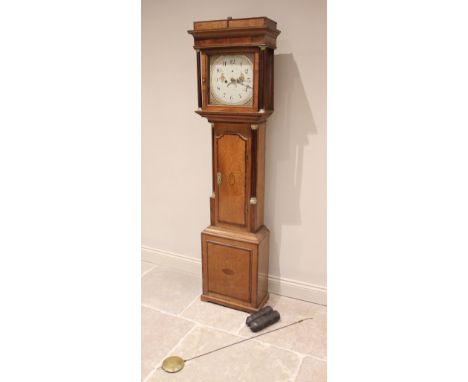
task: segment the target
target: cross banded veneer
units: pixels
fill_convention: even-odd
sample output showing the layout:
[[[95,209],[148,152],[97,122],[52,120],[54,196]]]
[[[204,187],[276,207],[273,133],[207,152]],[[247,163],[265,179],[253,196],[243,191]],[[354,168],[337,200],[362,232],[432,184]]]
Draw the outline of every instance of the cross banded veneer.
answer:
[[[248,312],[255,312],[265,304],[268,299],[269,230],[264,226],[264,197],[266,121],[273,111],[274,101],[273,79],[276,39],[280,32],[276,27],[276,22],[265,17],[204,21],[194,22],[194,29],[187,32],[194,37],[197,67],[198,114],[208,119],[212,127],[212,194],[210,200],[210,225],[201,233],[202,247],[203,291],[201,299]]]

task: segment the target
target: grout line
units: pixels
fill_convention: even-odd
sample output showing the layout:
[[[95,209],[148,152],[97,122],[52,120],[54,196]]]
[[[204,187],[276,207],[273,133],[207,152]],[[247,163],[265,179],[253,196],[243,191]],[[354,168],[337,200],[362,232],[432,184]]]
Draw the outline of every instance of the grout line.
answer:
[[[290,380],[290,382],[295,382],[296,380],[304,360],[305,356],[301,356],[300,358],[299,356],[299,362],[297,367],[294,373],[292,373]]]
[[[173,313],[168,312],[142,303],[141,305],[146,308],[150,309],[184,320],[194,323],[201,327],[205,327],[214,330],[233,336],[237,336],[243,338],[248,338],[251,336],[246,336],[241,334],[237,334],[224,330],[224,329],[201,323],[192,319],[184,317],[180,317]],[[299,356],[306,356],[311,357],[323,362],[327,362],[327,360],[310,354],[302,353],[286,348],[268,342],[264,342],[259,339],[252,339],[262,344],[272,346],[279,349],[293,353]]]
[[[265,345],[268,345],[281,350],[293,353],[300,357],[310,357],[323,362],[327,362],[326,359],[320,358],[320,357],[309,354],[303,353],[290,349],[279,346],[278,345],[267,342],[261,341],[263,340],[257,339],[256,338],[252,340],[255,341]]]
[[[159,309],[143,303],[141,305],[146,308],[154,310],[167,315],[191,322],[193,325],[191,329],[185,334],[171,350],[160,362],[170,355],[195,328],[200,327],[204,327],[213,330],[218,331],[231,336],[236,336],[242,338],[249,338],[249,336],[242,335],[240,332],[245,324],[243,321],[241,328],[235,334],[226,330],[199,322],[192,319],[179,316],[200,297],[198,295],[180,314],[176,314]],[[327,360],[314,355],[303,353],[267,342],[265,342],[260,339],[253,339],[251,340],[263,345],[276,348],[296,355],[299,359],[299,364],[295,373],[292,374],[290,381],[294,382],[300,370],[304,358],[309,357],[323,362],[327,362]],[[155,366],[147,375],[143,382],[147,382],[154,374],[159,367],[160,366]]]
[[[153,262],[149,260],[145,259],[143,259],[140,261],[152,264],[158,267],[182,273],[186,275],[190,275],[196,277],[197,279],[201,279],[201,275],[199,271],[194,271],[182,268],[162,262]]]
[[[182,317],[182,315],[187,309],[188,311],[188,308],[198,300],[200,299],[200,295],[198,295],[177,315],[181,317]]]
[[[142,260],[140,261],[144,262],[155,265],[154,266],[154,267],[147,271],[142,274],[142,277],[157,267],[165,267],[172,270],[179,271],[185,274],[189,274],[198,277],[196,278],[200,278],[198,272],[193,272],[163,264],[158,263],[154,263],[150,261],[146,260]],[[272,295],[274,295],[287,298],[312,304],[320,306],[327,308],[327,304],[322,304],[294,297],[283,294],[274,293],[272,292],[268,292]]]
[[[142,259],[141,258],[141,262],[143,262],[155,265],[160,265],[157,263],[155,263],[151,261],[144,259],[146,260]]]
[[[152,266],[152,267],[141,274],[141,278],[150,272],[158,267],[159,266],[153,263],[145,262],[153,265]]]
[[[321,358],[317,356],[309,354],[305,354],[305,357],[309,357],[319,361],[327,363],[327,359],[325,358]]]
[[[327,363],[327,358],[321,358],[317,356],[311,355],[305,355],[307,356],[316,359],[314,360],[319,360],[319,361]]]
[[[150,305],[143,303],[141,303],[142,306],[146,308],[154,310],[159,312],[162,313],[175,317],[180,318],[177,314],[167,311],[157,308],[154,307]],[[194,320],[187,319],[187,320],[192,321]],[[185,317],[184,319],[186,319]]]
[[[180,317],[177,315],[173,313],[168,312],[142,303],[141,305],[146,308],[154,310],[159,312],[165,314],[184,320],[197,324],[201,327],[205,327],[214,330],[233,336],[237,336],[243,338],[247,338],[246,336],[227,331],[221,328],[215,327],[207,324],[201,323],[195,320],[185,317]]]
[[[179,340],[174,347],[172,347],[170,351],[157,363],[151,371],[146,377],[143,382],[147,382],[160,367],[161,366],[164,359],[171,355],[175,350],[183,341],[197,326],[196,324],[189,329]]]
[[[245,319],[242,323],[241,327],[235,332],[239,335],[240,335],[240,333],[244,327],[245,325],[246,327]]]
[[[266,345],[270,347],[273,347],[280,350],[292,353],[299,357],[305,356],[305,354],[295,351],[291,349],[284,348],[274,344],[268,342],[264,342],[256,338],[252,340],[263,345]]]

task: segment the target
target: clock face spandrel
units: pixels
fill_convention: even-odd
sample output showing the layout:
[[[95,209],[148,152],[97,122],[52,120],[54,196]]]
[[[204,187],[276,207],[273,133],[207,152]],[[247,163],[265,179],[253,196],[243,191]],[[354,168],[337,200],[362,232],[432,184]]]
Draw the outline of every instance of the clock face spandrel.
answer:
[[[245,54],[239,54],[235,55],[216,55],[210,56],[210,95],[209,104],[214,105],[241,106],[252,106],[253,98],[253,89],[254,83],[253,74],[253,55]]]

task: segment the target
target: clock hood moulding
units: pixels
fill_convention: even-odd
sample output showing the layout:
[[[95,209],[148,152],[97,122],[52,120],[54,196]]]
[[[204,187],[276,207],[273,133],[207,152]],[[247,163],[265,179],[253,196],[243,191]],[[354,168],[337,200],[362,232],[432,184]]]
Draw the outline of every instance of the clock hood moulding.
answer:
[[[266,17],[199,21],[193,23],[194,29],[187,32],[193,36],[197,59],[198,114],[212,122],[262,123],[268,119],[274,109],[274,51],[276,47],[276,40],[280,32],[277,28],[276,22]],[[233,92],[239,85],[244,92]],[[222,61],[224,67],[219,67]],[[226,73],[226,66],[230,74]]]
[[[233,122],[258,124],[266,121],[273,112],[272,110],[268,110],[263,112],[240,113],[236,112],[227,112],[219,113],[221,112],[212,111],[196,110],[195,112],[203,117],[207,118],[210,123],[217,122]]]
[[[194,49],[205,49],[229,46],[248,47],[255,47],[262,46],[276,49],[276,38],[281,32],[276,27],[276,22],[266,17],[255,17],[253,18],[247,18],[235,19],[229,18],[221,20],[199,21],[194,22],[194,29],[187,32],[194,37]]]

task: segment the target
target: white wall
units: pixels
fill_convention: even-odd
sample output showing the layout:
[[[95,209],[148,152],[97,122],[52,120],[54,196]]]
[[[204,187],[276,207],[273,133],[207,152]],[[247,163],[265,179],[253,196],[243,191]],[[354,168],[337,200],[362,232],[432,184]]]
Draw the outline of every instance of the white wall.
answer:
[[[143,0],[142,5],[142,246],[165,250],[200,260],[200,233],[209,223],[209,199],[211,188],[210,126],[206,120],[193,112],[197,108],[196,89],[196,64],[192,37],[185,31],[192,29],[193,21],[235,17],[266,16],[276,21],[282,33],[278,37],[275,61],[275,111],[268,121],[267,129],[266,180],[266,224],[271,231],[270,275],[321,287],[326,285],[326,0],[297,1],[239,0],[227,3],[212,0],[184,1],[179,0],[167,1]]]

